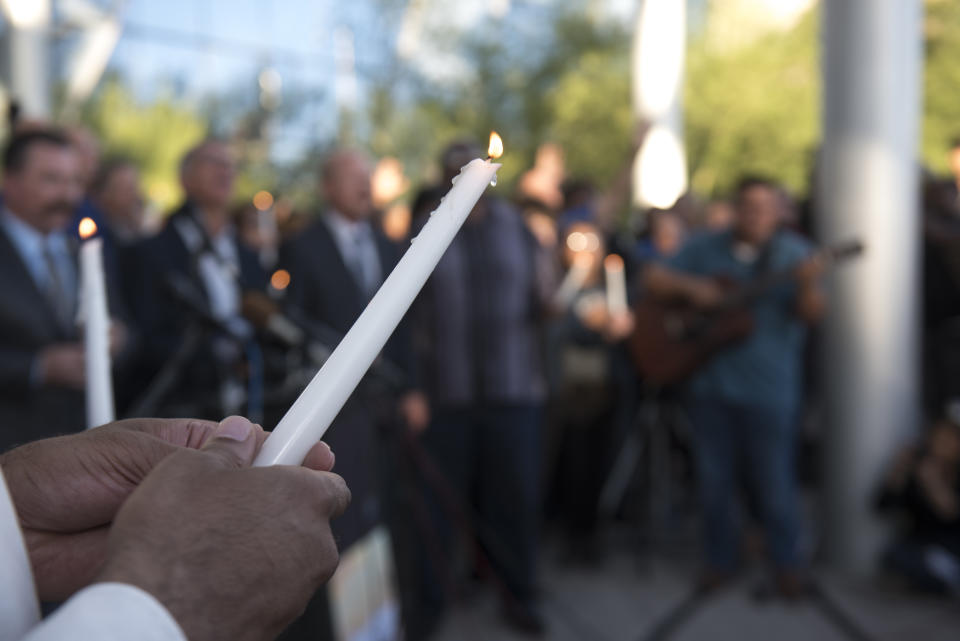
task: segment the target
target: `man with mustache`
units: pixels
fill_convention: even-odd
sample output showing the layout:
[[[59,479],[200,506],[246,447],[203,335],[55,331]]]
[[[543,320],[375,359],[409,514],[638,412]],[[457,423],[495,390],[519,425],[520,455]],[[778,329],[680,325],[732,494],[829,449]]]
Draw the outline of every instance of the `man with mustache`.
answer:
[[[76,244],[66,231],[82,195],[77,155],[67,138],[58,131],[34,128],[13,134],[3,155],[2,204],[0,208],[0,451],[19,443],[84,428],[84,354],[76,322],[78,283]]]

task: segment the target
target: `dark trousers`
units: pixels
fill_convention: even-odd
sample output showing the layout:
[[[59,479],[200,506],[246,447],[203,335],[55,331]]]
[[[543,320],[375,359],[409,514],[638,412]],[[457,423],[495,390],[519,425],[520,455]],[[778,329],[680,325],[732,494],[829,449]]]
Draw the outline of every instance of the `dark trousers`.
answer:
[[[737,565],[739,544],[736,493],[740,487],[746,487],[751,504],[757,511],[765,530],[771,559],[777,568],[788,569],[799,566],[799,540],[800,524],[795,472],[796,418],[793,409],[732,404],[724,401],[702,398],[691,401],[690,408],[699,489],[704,521],[704,550],[707,561],[713,570],[730,571]]]
[[[422,437],[423,444],[455,493],[476,514],[473,527],[491,560],[493,567],[513,595],[522,602],[529,602],[534,596],[537,552],[537,533],[540,515],[541,407],[535,404],[510,404],[438,409],[429,428]],[[434,519],[446,556],[449,561],[455,525],[435,488],[427,487],[427,496],[433,507]],[[447,568],[433,568],[431,580],[437,582]]]
[[[616,407],[607,391],[590,388],[574,388],[567,391],[557,413],[558,452],[551,476],[557,509],[568,534],[576,542],[586,542],[595,534],[598,524],[598,506],[601,493],[611,465],[611,446],[614,434]]]

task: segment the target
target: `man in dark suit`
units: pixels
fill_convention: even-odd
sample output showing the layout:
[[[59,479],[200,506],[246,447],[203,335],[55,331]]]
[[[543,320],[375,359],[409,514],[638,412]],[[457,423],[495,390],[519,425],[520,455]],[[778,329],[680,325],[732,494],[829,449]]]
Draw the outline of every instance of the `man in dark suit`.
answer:
[[[126,295],[143,337],[139,384],[149,383],[179,350],[182,360],[174,381],[154,403],[135,403],[134,411],[164,414],[186,411],[195,416],[216,418],[245,409],[241,374],[244,347],[252,338],[252,329],[240,314],[242,292],[263,289],[267,281],[255,254],[239,242],[228,215],[236,172],[234,159],[226,143],[209,139],[189,151],[181,161],[181,181],[187,201],[171,215],[162,232],[130,250],[124,274]],[[188,336],[198,337],[192,346]]]
[[[304,231],[281,248],[280,262],[292,274],[288,293],[288,305],[330,331],[332,335],[341,336],[348,331],[399,259],[400,251],[372,221],[374,210],[371,198],[369,161],[362,153],[349,150],[334,151],[326,160],[321,171],[321,190],[327,205],[326,211]],[[417,388],[413,365],[414,357],[408,331],[403,323],[385,347],[383,360],[387,367],[404,380],[391,381],[398,389],[400,415],[410,428],[418,432],[427,426],[429,413],[425,396]],[[328,440],[338,453],[338,465],[342,472],[355,463],[359,469],[369,469],[373,462],[369,455],[374,419],[369,406],[359,402],[362,394],[354,394],[329,433]],[[357,539],[375,520],[373,508],[362,511],[369,515],[348,538]],[[359,480],[351,479],[355,506],[363,508]],[[355,508],[355,515],[359,516],[362,510]],[[349,512],[342,522],[350,521]]]
[[[399,259],[400,252],[372,221],[374,210],[371,198],[371,172],[368,159],[356,151],[338,150],[326,159],[321,172],[321,191],[327,206],[323,214],[300,234],[280,247],[280,263],[291,275],[287,301],[292,314],[300,314],[328,330],[334,341],[348,331]],[[350,481],[353,498],[352,506],[334,526],[342,550],[360,539],[375,525],[385,519],[387,506],[380,506],[378,486],[392,485],[393,479],[385,480],[382,465],[391,465],[392,455],[377,458],[389,446],[378,438],[376,428],[394,415],[393,403],[398,401],[401,420],[412,430],[420,431],[428,424],[429,412],[425,396],[417,390],[412,346],[406,326],[402,323],[385,348],[383,357],[337,417],[325,439],[337,453],[337,471]],[[291,632],[291,640],[296,634],[315,635],[317,626],[304,619]],[[378,394],[374,390],[382,387],[384,370],[388,370],[392,392]]]
[[[0,452],[17,443],[82,429],[85,425],[83,390],[85,382],[83,346],[78,339],[76,319],[77,281],[76,246],[67,228],[83,193],[78,176],[78,159],[69,141],[56,130],[33,129],[13,135],[3,156],[3,201],[0,210]]]

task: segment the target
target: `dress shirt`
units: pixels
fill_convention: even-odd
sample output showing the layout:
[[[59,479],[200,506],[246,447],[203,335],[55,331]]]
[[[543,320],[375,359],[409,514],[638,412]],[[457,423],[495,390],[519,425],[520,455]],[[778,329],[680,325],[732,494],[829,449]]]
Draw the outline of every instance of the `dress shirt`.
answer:
[[[324,217],[346,266],[354,276],[366,299],[370,299],[383,279],[382,268],[372,226],[368,220],[354,221],[331,209]]]
[[[120,583],[98,583],[81,590],[55,612],[24,636],[20,641],[126,641],[132,639],[140,641],[187,641],[185,634],[167,610],[150,594],[134,586]]]
[[[46,295],[53,288],[52,276],[44,255],[45,250],[52,259],[64,294],[68,297],[67,306],[73,309],[76,301],[77,283],[76,265],[70,246],[70,242],[65,232],[61,231],[45,235],[20,219],[5,207],[0,214],[0,223],[32,276],[38,289]]]
[[[232,227],[226,227],[216,236],[209,239],[209,244],[205,239],[205,233],[194,218],[185,218],[177,221],[177,230],[191,254],[197,256],[197,268],[207,294],[210,310],[214,317],[221,321],[228,321],[239,316],[241,296],[238,280],[240,269]]]
[[[20,638],[40,620],[40,610],[33,586],[33,577],[16,513],[0,469],[0,569],[0,641]]]

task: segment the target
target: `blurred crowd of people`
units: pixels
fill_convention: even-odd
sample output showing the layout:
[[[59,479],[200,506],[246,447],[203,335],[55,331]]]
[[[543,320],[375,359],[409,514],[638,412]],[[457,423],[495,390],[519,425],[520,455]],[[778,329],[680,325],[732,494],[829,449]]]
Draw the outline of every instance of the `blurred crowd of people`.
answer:
[[[625,234],[616,214],[628,208],[629,163],[606,191],[563,175],[560,151],[547,147],[509,200],[487,190],[382,354],[327,434],[341,474],[350,482],[354,503],[334,527],[343,549],[359,541],[379,523],[392,531],[408,639],[426,638],[467,576],[480,569],[498,586],[507,622],[529,633],[542,632],[536,571],[544,513],[561,530],[570,560],[592,562],[603,552],[598,533],[600,495],[612,486],[611,471],[645,401],[680,405],[689,421],[669,434],[695,470],[705,531],[703,589],[724,584],[739,568],[738,495],[744,494],[744,514],[763,528],[777,586],[787,597],[802,594],[806,563],[796,470],[798,436],[809,400],[807,329],[824,314],[823,255],[814,250],[806,219],[781,186],[761,177],[745,177],[728,200],[701,202],[688,194],[669,210],[648,211],[641,228]],[[247,416],[271,428],[364,309],[463,166],[483,152],[469,140],[450,145],[440,158],[440,180],[417,190],[401,233],[371,197],[372,160],[359,150],[331,151],[317,171],[322,202],[310,216],[276,217],[276,201],[235,205],[237,166],[231,145],[211,138],[186,152],[178,167],[185,200],[154,233],[147,233],[139,169],[125,158],[101,159],[97,140],[87,131],[31,126],[15,130],[4,152],[0,241],[0,448],[84,428],[84,353],[76,325],[78,220],[92,217],[105,243],[118,415],[123,416]],[[889,566],[925,586],[958,589],[960,444],[959,360],[960,270],[953,247],[960,239],[960,144],[954,150],[956,182],[928,181],[925,191],[925,317],[930,413],[939,419],[924,446],[906,452],[883,492],[882,506],[908,514],[913,527],[889,554]],[[703,357],[681,384],[659,382],[637,370],[635,350],[642,348],[641,302],[652,300],[692,310],[701,325],[719,324],[729,311],[751,311],[742,335]],[[322,594],[287,634],[314,638],[330,623]],[[626,305],[616,301],[621,277]]]

